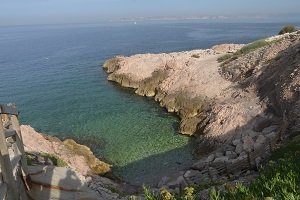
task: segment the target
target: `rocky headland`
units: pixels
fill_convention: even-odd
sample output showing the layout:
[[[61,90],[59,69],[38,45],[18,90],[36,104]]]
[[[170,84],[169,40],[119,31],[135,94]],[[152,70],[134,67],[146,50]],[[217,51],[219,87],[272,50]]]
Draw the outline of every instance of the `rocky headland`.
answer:
[[[180,133],[195,137],[199,145],[195,151],[200,157],[199,161],[177,178],[172,180],[167,177],[163,178],[158,187],[166,186],[171,189],[177,188],[182,185],[196,184],[208,180],[218,180],[234,176],[239,177],[241,173],[257,168],[273,149],[277,147],[278,142],[284,139],[288,135],[299,133],[300,101],[299,97],[300,87],[300,31],[257,41],[246,45],[236,44],[224,44],[215,46],[210,49],[171,53],[149,54],[140,54],[127,57],[123,56],[117,56],[105,62],[103,68],[108,72],[108,80],[118,83],[124,87],[133,88],[138,95],[151,97],[169,112],[176,112],[181,119],[180,126]]]

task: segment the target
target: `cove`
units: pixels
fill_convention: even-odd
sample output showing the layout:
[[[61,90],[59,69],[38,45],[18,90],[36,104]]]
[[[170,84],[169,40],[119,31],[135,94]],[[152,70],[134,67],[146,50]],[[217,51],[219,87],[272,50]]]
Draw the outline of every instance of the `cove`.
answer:
[[[272,34],[280,28],[283,24],[252,24],[244,25],[240,24],[204,23],[195,21],[191,22],[164,22],[133,24],[128,22],[90,25],[40,26],[0,27],[0,103],[15,102],[21,112],[21,120],[23,124],[29,124],[38,131],[61,138],[73,138],[78,142],[89,146],[96,155],[114,165],[114,173],[132,184],[150,184],[165,176],[187,167],[193,162],[192,152],[194,144],[192,139],[178,134],[178,118],[174,115],[167,112],[151,99],[135,95],[132,90],[121,88],[106,80],[107,76],[101,66],[105,60],[119,54],[130,55],[135,53],[180,51],[198,48],[206,48],[216,44],[227,42],[243,43]]]

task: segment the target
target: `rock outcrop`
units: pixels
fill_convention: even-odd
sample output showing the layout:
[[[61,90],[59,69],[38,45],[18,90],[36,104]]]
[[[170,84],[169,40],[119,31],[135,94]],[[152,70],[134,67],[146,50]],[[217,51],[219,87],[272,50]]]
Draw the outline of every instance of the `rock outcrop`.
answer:
[[[68,139],[62,142],[57,138],[49,136],[44,135],[35,131],[32,127],[26,125],[22,125],[21,130],[25,147],[25,151],[30,152],[41,152],[55,155],[59,157],[66,162],[69,166],[80,174],[84,176],[91,174],[104,174],[111,171],[111,165],[108,164],[96,158],[88,147],[78,144],[73,140]]]
[[[108,73],[108,80],[116,82],[125,87],[133,88],[138,95],[152,97],[170,112],[176,112],[181,118],[180,130],[181,134],[194,135],[199,144],[196,152],[202,157],[192,167],[175,180],[164,177],[157,187],[163,186],[171,189],[189,184],[195,184],[208,180],[218,180],[232,176],[238,177],[249,169],[256,169],[275,147],[277,142],[283,138],[288,129],[290,134],[298,134],[300,130],[300,42],[300,32],[298,32],[265,39],[262,46],[255,47],[246,45],[247,51],[240,50],[244,45],[225,44],[216,46],[210,49],[185,52],[154,54],[140,54],[127,57],[119,56],[111,59],[104,63],[103,67]],[[223,63],[216,61],[223,56]],[[224,55],[228,54],[227,60]]]
[[[105,62],[104,69],[109,73],[108,80],[114,81],[119,83],[123,86],[133,88],[138,95],[152,97],[170,112],[177,112],[181,118],[181,123],[180,130],[182,134],[192,135],[203,130],[210,119],[208,113],[210,112],[211,106],[214,102],[213,99],[217,99],[221,91],[224,91],[231,83],[222,78],[218,72],[218,62],[216,61],[222,54],[235,51],[244,45],[229,44],[227,45],[216,46],[211,49],[165,54],[152,54],[136,55],[128,57],[119,56]]]
[[[30,195],[33,197],[39,197],[39,199],[49,199],[49,195],[55,199],[108,199],[106,200],[128,199],[127,195],[136,193],[137,189],[125,183],[107,178],[100,175],[111,171],[111,165],[108,164],[96,158],[88,147],[81,145],[70,139],[62,141],[57,138],[45,135],[37,132],[31,127],[27,125],[21,125],[21,129],[25,150],[28,156],[36,156],[37,160],[33,161],[34,167],[30,167],[31,171],[32,181],[34,184]],[[62,167],[56,167],[52,161],[48,159],[49,155],[63,160],[68,166]],[[51,183],[52,188],[49,187],[49,183]],[[70,193],[70,187],[73,188]]]

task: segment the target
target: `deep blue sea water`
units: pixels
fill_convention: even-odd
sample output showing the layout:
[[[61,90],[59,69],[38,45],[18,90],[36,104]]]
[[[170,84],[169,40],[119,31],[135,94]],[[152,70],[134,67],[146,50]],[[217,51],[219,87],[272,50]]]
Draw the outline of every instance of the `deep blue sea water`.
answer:
[[[178,118],[174,115],[168,113],[153,100],[137,96],[130,89],[124,89],[106,80],[107,75],[101,68],[104,61],[116,55],[126,55],[149,52],[153,53],[179,51],[200,48],[207,48],[215,44],[232,42],[239,43],[246,43],[257,39],[276,34],[283,24],[250,23],[245,24],[237,23],[204,23],[196,21],[187,21],[183,22],[142,22],[135,25],[129,22],[86,25],[32,26],[8,27],[0,27],[0,103],[16,102],[21,114],[22,124],[29,124],[37,130],[44,133],[56,136],[62,139],[71,138],[92,148],[96,155],[106,160],[114,165],[114,172],[123,179],[134,184],[149,183],[153,180],[157,180],[163,175],[170,174],[179,169],[183,169],[193,161],[192,153],[193,141],[189,138],[178,134]]]

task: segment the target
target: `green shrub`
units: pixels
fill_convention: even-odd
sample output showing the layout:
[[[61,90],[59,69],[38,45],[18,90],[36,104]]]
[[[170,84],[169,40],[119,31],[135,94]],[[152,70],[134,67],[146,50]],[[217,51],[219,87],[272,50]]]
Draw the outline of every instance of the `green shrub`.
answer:
[[[222,62],[221,67],[227,64],[232,61],[237,59],[241,56],[249,53],[258,49],[266,46],[280,41],[281,40],[276,40],[268,42],[269,41],[262,40],[258,40],[256,41],[246,45],[236,52],[232,54],[227,54],[217,59],[218,62]]]
[[[37,164],[36,163],[36,157],[38,156],[42,157],[46,160],[51,160],[54,166],[63,167],[68,167],[68,165],[64,160],[53,154],[46,153],[42,152],[30,153],[26,152],[26,159],[27,163],[29,166]]]
[[[240,55],[249,53],[250,52],[263,47],[271,43],[264,40],[259,40],[242,47],[238,52],[237,50],[236,55]]]
[[[217,59],[217,61],[220,62],[218,63],[223,62],[231,58],[232,56],[232,54],[226,54],[222,56]]]
[[[194,54],[190,57],[196,58],[200,58],[200,55],[196,54]]]
[[[196,198],[194,194],[195,189],[192,187],[185,187],[182,194],[173,194],[166,189],[162,189],[160,192],[160,194],[156,195],[147,187],[145,186],[143,186],[144,194],[146,200],[196,200]]]
[[[41,153],[40,155],[51,160],[52,161],[54,166],[63,167],[67,167],[68,165],[66,162],[57,156],[53,154],[45,153]]]
[[[146,200],[159,200],[159,197],[152,192],[148,187],[144,186],[143,187],[144,195]]]
[[[288,25],[284,27],[283,27],[278,34],[279,35],[281,35],[287,33],[291,33],[297,31],[296,27],[292,25]]]

